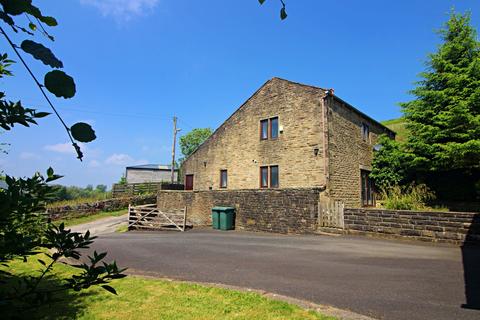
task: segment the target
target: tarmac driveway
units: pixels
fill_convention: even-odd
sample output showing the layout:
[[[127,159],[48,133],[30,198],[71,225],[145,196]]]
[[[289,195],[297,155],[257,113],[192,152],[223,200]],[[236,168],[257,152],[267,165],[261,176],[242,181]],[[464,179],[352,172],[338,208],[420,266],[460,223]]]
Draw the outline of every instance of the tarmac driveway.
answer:
[[[361,237],[294,236],[241,232],[226,232],[203,229],[197,229],[186,232],[131,232],[120,234],[108,234],[100,236],[95,243],[95,249],[108,251],[110,258],[116,259],[119,264],[139,273],[200,282],[213,282],[263,290],[352,311],[376,318],[387,319],[480,319],[480,311],[461,307],[466,303],[464,273],[461,249],[456,247],[370,239]],[[475,281],[468,284],[470,301],[478,301],[479,287],[478,276]],[[468,261],[480,261],[480,248],[471,248]],[[475,267],[473,271],[480,275],[480,270]]]

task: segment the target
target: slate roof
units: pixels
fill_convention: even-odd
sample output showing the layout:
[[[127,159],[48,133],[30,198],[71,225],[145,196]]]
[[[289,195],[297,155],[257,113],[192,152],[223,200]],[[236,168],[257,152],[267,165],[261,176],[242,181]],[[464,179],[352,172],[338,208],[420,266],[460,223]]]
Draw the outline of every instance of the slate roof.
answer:
[[[148,170],[170,171],[171,169],[171,165],[153,164],[146,164],[144,165],[129,166],[125,168],[127,169]],[[179,169],[174,169],[177,170]]]

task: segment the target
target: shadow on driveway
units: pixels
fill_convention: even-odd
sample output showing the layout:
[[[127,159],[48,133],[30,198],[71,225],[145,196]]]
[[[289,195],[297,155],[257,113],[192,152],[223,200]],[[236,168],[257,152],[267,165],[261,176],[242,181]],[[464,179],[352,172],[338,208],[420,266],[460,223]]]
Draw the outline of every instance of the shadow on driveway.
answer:
[[[461,306],[464,308],[469,309],[480,310],[480,244],[479,246],[480,238],[480,214],[476,214],[470,227],[467,236],[466,242],[462,247],[462,253],[464,273],[465,289],[466,303]]]

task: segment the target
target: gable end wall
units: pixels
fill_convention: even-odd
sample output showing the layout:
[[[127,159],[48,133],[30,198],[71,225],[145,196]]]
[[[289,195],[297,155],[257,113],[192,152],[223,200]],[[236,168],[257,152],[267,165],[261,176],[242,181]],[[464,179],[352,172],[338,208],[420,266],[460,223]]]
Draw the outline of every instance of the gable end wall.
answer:
[[[283,80],[275,78],[268,82],[261,88],[239,109],[224,123],[216,130],[214,134],[183,163],[183,174],[194,174],[194,190],[215,190],[220,189],[220,170],[226,169],[228,173],[228,190],[245,189],[259,189],[259,166],[279,165],[279,188],[316,187],[325,185],[323,147],[322,107],[324,92],[318,88],[300,85]],[[279,125],[283,127],[283,131],[276,140],[260,140],[260,120],[272,117],[279,117]],[[316,155],[314,149],[318,150]]]

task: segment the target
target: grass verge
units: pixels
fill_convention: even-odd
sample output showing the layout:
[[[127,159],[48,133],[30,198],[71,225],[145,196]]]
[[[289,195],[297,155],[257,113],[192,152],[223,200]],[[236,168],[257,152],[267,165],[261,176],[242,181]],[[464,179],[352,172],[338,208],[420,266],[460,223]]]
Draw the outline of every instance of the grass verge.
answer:
[[[255,293],[249,293],[165,280],[129,276],[112,282],[112,286],[117,290],[118,296],[113,295],[100,288],[91,288],[79,293],[73,292],[58,294],[54,297],[62,301],[41,305],[33,310],[16,310],[10,306],[0,306],[2,314],[7,317],[12,311],[16,317],[32,319],[143,319],[287,319],[312,319],[335,320],[335,318],[324,316],[316,312],[302,309],[297,306],[284,302],[272,300]],[[20,278],[38,271],[39,265],[35,256],[24,262],[18,260],[11,263],[10,268]],[[48,278],[49,283],[61,284],[61,279],[72,275],[77,269],[67,265],[59,264],[53,270],[53,277]],[[0,292],[8,289],[12,281],[1,287]],[[48,258],[42,255],[37,256],[47,262]]]
[[[398,119],[394,119],[381,122],[384,125],[397,133],[396,138],[396,140],[401,142],[405,142],[408,138],[409,133],[406,127],[406,123],[405,119],[401,118],[396,118]]]
[[[124,225],[122,225],[118,227],[115,231],[115,232],[119,233],[123,233],[128,231],[128,225],[126,224]]]
[[[108,217],[115,217],[127,214],[128,209],[121,209],[123,210],[109,212],[105,211],[99,212],[95,214],[77,217],[69,218],[68,216],[64,218],[57,220],[53,222],[58,225],[59,224],[63,222],[66,226],[72,226],[85,223],[91,222],[100,219]]]

